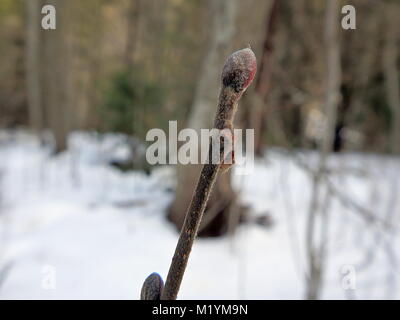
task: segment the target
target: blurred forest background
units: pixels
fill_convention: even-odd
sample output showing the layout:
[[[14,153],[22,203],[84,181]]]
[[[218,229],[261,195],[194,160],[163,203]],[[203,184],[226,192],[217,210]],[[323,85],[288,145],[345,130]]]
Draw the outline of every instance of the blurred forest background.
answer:
[[[145,144],[146,132],[153,128],[168,129],[168,120],[178,120],[179,128],[209,128],[214,115],[219,87],[220,70],[226,57],[232,52],[250,45],[258,58],[258,70],[255,81],[241,100],[236,128],[255,128],[256,154],[262,158],[271,147],[289,154],[297,150],[314,150],[320,155],[319,160],[311,165],[298,157],[298,165],[310,174],[312,189],[307,217],[305,246],[308,258],[307,298],[318,298],[323,270],[324,240],[314,236],[317,220],[325,221],[327,194],[336,194],[340,200],[372,221],[378,221],[369,211],[341,195],[324,177],[331,174],[327,159],[331,152],[351,152],[398,155],[400,151],[400,87],[399,82],[400,2],[387,0],[246,0],[214,0],[194,1],[172,0],[0,0],[0,128],[11,130],[27,129],[38,137],[43,145],[51,145],[54,157],[68,149],[70,133],[78,131],[112,132],[125,134],[131,148],[131,159],[111,163],[122,170],[151,170],[137,144]],[[200,235],[216,236],[226,233],[238,221],[245,220],[246,207],[237,204],[237,193],[232,186],[230,174],[220,177],[206,213]],[[178,166],[175,195],[167,215],[179,230],[192,192],[199,169],[194,166]],[[41,9],[44,4],[53,4],[57,10],[57,30],[42,30],[40,23],[42,18]],[[349,4],[356,8],[356,30],[341,28],[342,6]]]
[[[225,1],[138,0],[104,1],[100,0],[76,1],[28,1],[2,0],[0,10],[0,50],[2,55],[0,93],[1,128],[27,127],[36,130],[51,129],[56,137],[56,148],[58,152],[65,148],[67,133],[77,129],[125,132],[143,138],[148,130],[155,127],[165,128],[169,119],[177,119],[182,128],[186,126],[204,68],[221,68],[221,61],[232,51],[251,45],[259,60],[258,78],[242,103],[240,124],[247,128],[256,128],[260,140],[259,149],[271,145],[312,148],[318,139],[318,119],[322,118],[326,84],[327,50],[324,37],[325,11],[326,1],[317,0],[303,1]],[[398,5],[397,1],[354,0],[349,2],[357,8],[357,30],[340,29],[340,20],[344,15],[339,14],[337,23],[341,65],[339,113],[336,125],[341,132],[341,148],[381,152],[399,152],[399,141],[398,82]],[[40,28],[41,8],[45,3],[57,6],[57,29],[46,31]],[[253,107],[254,102],[249,99],[256,94],[262,99],[262,108]],[[219,87],[213,87],[210,94],[214,101]],[[338,0],[338,10],[348,2]],[[209,56],[215,50],[215,62]]]

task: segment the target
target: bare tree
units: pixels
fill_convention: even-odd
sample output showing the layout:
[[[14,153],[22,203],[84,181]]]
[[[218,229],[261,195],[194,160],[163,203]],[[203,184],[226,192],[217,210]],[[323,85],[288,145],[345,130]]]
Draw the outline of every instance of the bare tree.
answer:
[[[255,152],[260,155],[262,151],[262,135],[267,108],[265,108],[265,103],[267,100],[270,90],[270,85],[272,74],[272,64],[276,23],[278,14],[279,0],[272,0],[267,9],[267,14],[265,20],[265,33],[262,54],[260,62],[260,69],[255,86],[255,91],[258,95],[253,95],[251,118],[250,125],[255,131]]]
[[[128,6],[127,19],[127,35],[125,53],[125,61],[127,66],[131,66],[134,60],[137,43],[138,35],[139,19],[141,0],[129,0]]]
[[[71,93],[69,49],[68,14],[69,5],[67,1],[56,0],[52,0],[47,3],[54,5],[57,11],[57,25],[56,30],[43,30],[42,32],[44,39],[44,52],[43,57],[44,61],[43,86],[42,91],[46,112],[46,121],[55,138],[55,152],[57,153],[66,149],[67,137],[73,112],[71,109]]]
[[[26,78],[29,112],[29,120],[31,128],[38,132],[43,129],[43,115],[41,91],[40,66],[40,13],[41,11],[40,0],[25,0],[27,21],[26,26],[26,45],[25,49],[26,69]]]
[[[312,184],[313,184],[307,223],[306,230],[306,242],[307,256],[309,263],[307,278],[307,290],[306,295],[308,299],[318,299],[321,290],[324,262],[326,255],[327,217],[329,207],[330,195],[327,189],[323,194],[323,179],[327,169],[327,159],[332,149],[337,116],[337,112],[340,95],[341,70],[340,61],[340,49],[338,36],[339,20],[339,12],[338,1],[334,0],[328,0],[326,9],[325,32],[326,56],[326,93],[324,105],[326,124],[325,133],[320,144],[319,158],[319,162],[317,170],[314,174]],[[316,238],[317,226],[317,218],[320,223],[321,237]]]
[[[383,63],[383,68],[385,79],[385,85],[387,98],[392,115],[390,146],[391,151],[395,153],[400,153],[400,94],[399,71],[397,66],[398,52],[398,44],[399,36],[397,18],[398,20],[398,4],[394,3],[385,3],[384,6],[385,28],[385,38],[382,57]]]

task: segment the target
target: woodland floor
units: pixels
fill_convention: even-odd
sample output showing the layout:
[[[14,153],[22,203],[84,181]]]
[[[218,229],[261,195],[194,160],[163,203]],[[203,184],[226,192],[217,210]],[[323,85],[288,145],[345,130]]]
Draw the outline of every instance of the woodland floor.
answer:
[[[0,132],[0,299],[138,299],[143,280],[152,272],[157,271],[165,279],[178,236],[177,231],[165,220],[165,210],[172,199],[174,183],[173,167],[156,168],[150,176],[140,172],[122,172],[108,164],[114,157],[124,157],[128,151],[121,136],[108,134],[103,136],[87,133],[76,133],[71,137],[69,151],[54,157],[31,136],[22,132]],[[234,175],[234,182],[242,201],[251,206],[253,215],[271,214],[274,224],[270,229],[250,222],[241,225],[233,236],[196,240],[179,295],[181,299],[300,299],[304,297],[304,283],[306,264],[304,250],[304,232],[311,188],[310,177],[298,164],[299,159],[312,167],[316,160],[315,153],[297,151],[293,156],[275,149],[268,152],[264,159],[258,159],[253,174],[244,176]],[[345,299],[400,298],[399,260],[400,244],[398,233],[400,214],[400,160],[392,157],[358,153],[346,153],[329,158],[331,182],[337,192],[332,198],[328,216],[327,266],[321,298]],[[362,215],[370,212],[390,225],[389,231],[365,219]],[[345,290],[345,280],[349,270],[355,270],[355,290]],[[53,289],[48,286],[49,277],[55,280]]]

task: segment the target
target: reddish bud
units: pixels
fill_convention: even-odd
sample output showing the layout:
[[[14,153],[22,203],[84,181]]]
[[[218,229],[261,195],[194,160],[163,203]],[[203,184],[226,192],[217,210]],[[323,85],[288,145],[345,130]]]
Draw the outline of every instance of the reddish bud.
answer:
[[[233,53],[228,57],[224,65],[222,72],[222,82],[225,87],[230,87],[234,89],[236,93],[240,93],[244,91],[250,84],[254,78],[257,69],[257,65],[256,58],[253,52],[249,47],[244,49],[240,50]]]

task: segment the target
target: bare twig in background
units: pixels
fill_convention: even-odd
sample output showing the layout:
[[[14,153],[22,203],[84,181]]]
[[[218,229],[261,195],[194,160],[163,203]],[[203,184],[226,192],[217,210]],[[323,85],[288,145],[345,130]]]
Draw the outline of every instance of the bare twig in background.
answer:
[[[252,109],[250,123],[250,127],[254,129],[255,133],[255,142],[254,142],[256,154],[261,155],[262,151],[262,137],[265,125],[264,122],[269,117],[266,117],[269,107],[264,105],[267,100],[270,91],[272,74],[273,62],[274,37],[276,28],[278,13],[278,8],[279,0],[271,0],[267,10],[264,40],[263,44],[262,55],[260,60],[259,73],[254,88],[256,95],[252,95]]]
[[[326,167],[327,158],[332,149],[337,115],[337,111],[340,95],[339,91],[341,78],[340,53],[338,34],[339,25],[338,20],[339,9],[337,0],[328,0],[326,10],[325,33],[327,64],[327,84],[325,102],[325,113],[327,125],[320,147],[319,163],[317,172],[313,179],[312,193],[311,197],[306,229],[306,240],[307,256],[309,261],[309,265],[307,277],[307,286],[306,295],[308,299],[319,299],[326,251],[325,237],[321,240],[319,244],[315,244],[316,220],[319,214],[322,232],[327,233],[327,217],[329,202],[329,193],[325,191],[325,200],[321,204],[322,188],[322,180]]]
[[[388,230],[392,230],[397,221],[395,219],[399,219],[399,215],[395,215],[398,211],[396,210],[397,206],[399,191],[399,183],[395,176],[390,176],[388,188],[390,190],[389,197],[385,212],[385,216],[383,218],[383,222],[386,228],[379,228],[374,232],[372,245],[368,248],[362,262],[358,264],[357,271],[360,272],[368,268],[376,258],[378,252],[382,250],[386,254],[386,258],[388,262],[388,269],[386,278],[387,286],[387,299],[393,298],[396,286],[397,265],[398,265],[396,253],[393,249],[392,245],[395,241],[394,237],[396,233],[392,232],[387,232]]]
[[[395,229],[393,226],[389,225],[383,220],[378,217],[372,210],[361,204],[351,197],[347,195],[343,192],[331,181],[330,176],[336,172],[329,170],[327,166],[323,174],[323,178],[326,182],[328,190],[344,207],[351,209],[351,212],[354,213],[359,214],[364,221],[369,224],[373,224],[377,227],[380,227],[388,230]],[[313,178],[317,174],[311,166],[309,165],[295,153],[292,151],[287,153],[293,160],[294,158],[295,163]]]
[[[1,226],[0,233],[1,240],[0,243],[0,290],[10,271],[13,265],[13,261],[3,262],[4,253],[8,242],[8,227],[9,216],[2,211],[3,207],[3,197],[2,190],[3,192],[3,187],[2,183],[3,173],[2,169],[0,169],[0,228]]]
[[[297,226],[298,226],[297,216],[294,214],[295,210],[292,200],[292,193],[288,182],[290,175],[290,168],[289,163],[285,162],[285,167],[281,166],[280,175],[280,184],[284,198],[285,211],[287,222],[288,230],[288,234],[293,254],[293,261],[296,268],[299,274],[303,275],[304,266],[301,259],[299,244],[300,242],[300,238]]]
[[[398,229],[387,221],[378,217],[374,212],[358,203],[353,199],[344,193],[340,191],[328,177],[326,177],[328,189],[332,194],[334,196],[338,199],[343,206],[352,209],[352,212],[358,213],[367,223],[374,224],[375,226],[388,231],[394,230]]]
[[[10,261],[4,264],[5,265],[0,266],[0,290],[12,268],[14,263],[12,262],[14,261]]]

